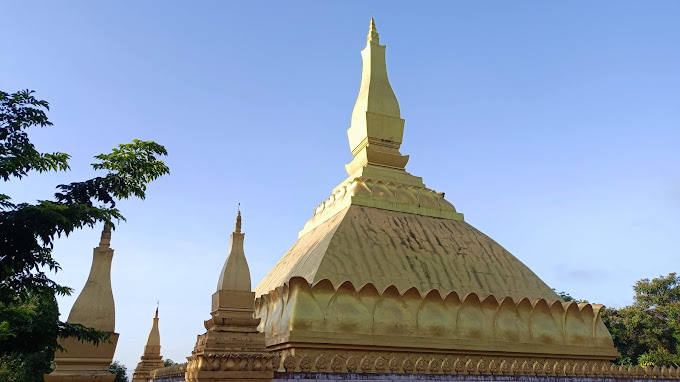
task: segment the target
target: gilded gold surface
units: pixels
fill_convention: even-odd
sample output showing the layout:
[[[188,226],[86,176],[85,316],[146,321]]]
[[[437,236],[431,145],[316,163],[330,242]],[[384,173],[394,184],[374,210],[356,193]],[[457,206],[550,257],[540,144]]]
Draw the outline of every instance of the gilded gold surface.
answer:
[[[113,380],[115,376],[107,370],[112,361],[119,335],[115,331],[115,308],[111,284],[111,267],[114,251],[110,246],[111,236],[111,226],[105,224],[98,247],[94,248],[92,266],[86,283],[71,309],[67,322],[83,325],[109,333],[112,342],[95,344],[88,342],[82,342],[74,338],[58,339],[58,343],[65,350],[60,350],[55,353],[55,369],[49,374],[44,375],[44,380],[48,382],[75,382],[96,380],[104,382]]]
[[[523,376],[587,377],[616,378],[645,378],[680,379],[680,367],[652,367],[612,365],[607,361],[597,361],[572,358],[523,357],[509,356],[490,356],[451,354],[360,352],[341,352],[328,350],[323,351],[297,352],[297,354],[286,350],[282,363],[282,369],[287,372],[340,373],[371,373],[464,375]]]
[[[139,382],[146,381],[150,378],[152,370],[163,368],[164,364],[160,352],[161,348],[160,339],[160,334],[158,324],[159,320],[158,313],[158,309],[156,309],[156,313],[152,325],[141,359],[134,371],[133,375],[132,382]]]
[[[353,178],[361,177],[372,178],[414,186],[423,187],[422,179],[414,176],[404,170],[409,158],[399,152],[403,137],[405,121],[400,118],[400,111],[397,99],[388,80],[385,53],[386,46],[379,44],[379,36],[373,19],[371,19],[366,46],[361,52],[363,65],[360,89],[352,114],[350,127],[347,132],[351,151],[355,158],[346,166],[346,170],[350,177],[345,183],[349,183]]]
[[[366,48],[362,51],[363,65],[361,85],[348,134],[354,160],[346,166],[349,177],[334,189],[330,197],[316,208],[314,215],[300,232],[297,241],[264,278],[253,293],[243,280],[249,275],[238,221],[229,256],[240,261],[226,261],[213,301],[212,319],[205,321],[206,333],[199,336],[187,364],[172,370],[157,369],[151,376],[178,376],[184,370],[186,381],[269,380],[275,371],[496,375],[678,378],[678,368],[611,367],[609,361],[618,356],[611,337],[600,317],[601,305],[565,303],[525,265],[490,238],[468,224],[442,193],[426,188],[421,179],[404,171],[409,158],[399,152],[404,126],[397,100],[387,78],[384,46],[380,44],[375,22],[371,20]]]
[[[231,234],[229,251],[218,280],[217,291],[224,290],[240,291],[251,292],[251,284],[249,268],[245,255],[243,246],[245,234],[241,232],[242,220],[241,214],[239,210],[237,217],[235,227],[235,231]]]
[[[311,283],[327,278],[336,285],[348,280],[357,287],[371,282],[380,291],[393,284],[402,292],[413,286],[423,293],[436,288],[443,293],[455,291],[461,294],[474,292],[480,295],[510,296],[516,298],[542,298],[553,301],[559,297],[526,266],[496,242],[464,221],[437,218],[355,205],[351,205],[338,212],[299,239],[257,286],[255,295],[260,296],[282,285],[292,277],[301,276]]]
[[[463,214],[457,212],[454,206],[444,198],[444,193],[439,193],[431,189],[366,178],[356,178],[346,184],[336,187],[332,195],[316,208],[313,216],[299,233],[298,238],[312,230],[349,205],[358,205],[434,217],[456,220],[463,220]]]
[[[405,167],[409,157],[401,155],[398,150],[403,139],[404,120],[400,118],[400,111],[397,99],[388,80],[385,56],[385,46],[379,44],[379,39],[373,18],[371,19],[366,46],[361,52],[363,64],[360,90],[352,113],[351,124],[348,133],[350,148],[356,159],[348,165],[347,170],[351,176],[358,168],[369,163],[401,169]]]
[[[178,377],[183,377],[186,371],[187,363],[183,363],[179,364],[174,364],[170,366],[156,369],[150,372],[149,379],[152,380],[163,378]]]
[[[114,251],[110,246],[111,236],[111,226],[106,224],[103,230],[99,246],[93,249],[93,260],[89,276],[82,290],[72,308],[69,315],[67,322],[72,323],[76,323],[108,332],[115,332],[115,305],[111,285],[111,267]]]
[[[266,381],[273,378],[273,370],[278,367],[278,358],[274,355],[270,355],[265,346],[265,334],[256,330],[261,319],[254,317],[253,305],[255,294],[250,289],[250,274],[243,247],[244,235],[241,231],[241,215],[239,211],[235,229],[231,236],[230,252],[220,275],[217,290],[212,297],[212,305],[211,318],[203,322],[207,332],[197,336],[197,341],[185,368],[185,382],[209,382],[243,380],[254,381]]]
[[[255,315],[262,320],[258,330],[265,333],[268,348],[280,350],[289,349],[317,349],[332,348],[353,351],[368,349],[386,352],[459,352],[477,354],[508,354],[545,357],[580,358],[595,360],[610,360],[618,356],[610,335],[599,316],[601,305],[565,303],[560,300],[553,300],[487,296],[481,297],[473,293],[463,295],[455,292],[445,293],[435,290],[422,294],[414,287],[402,292],[393,286],[378,290],[372,283],[357,287],[348,281],[336,286],[326,279],[311,285],[303,278],[295,277],[282,286],[258,298],[255,303]]]

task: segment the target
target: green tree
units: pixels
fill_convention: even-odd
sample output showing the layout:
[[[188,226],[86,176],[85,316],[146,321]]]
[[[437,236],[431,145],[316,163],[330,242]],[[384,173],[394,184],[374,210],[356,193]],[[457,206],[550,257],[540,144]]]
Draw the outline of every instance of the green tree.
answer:
[[[111,373],[116,375],[114,382],[128,382],[127,369],[124,365],[117,361],[115,361],[109,366],[109,370]]]
[[[602,320],[610,331],[615,346],[621,355],[614,362],[623,365],[638,365],[676,366],[680,364],[680,278],[675,272],[668,275],[652,279],[644,279],[637,281],[633,288],[635,292],[634,303],[621,309],[605,308],[602,312]],[[565,301],[572,301],[583,302],[586,300],[576,300],[566,292],[556,292]]]
[[[164,363],[164,367],[168,367],[173,365],[176,363],[171,359],[167,358],[163,361]]]
[[[89,342],[109,341],[106,333],[61,321],[54,300],[56,295],[69,295],[72,290],[51,280],[46,272],[57,272],[61,268],[52,255],[53,242],[58,237],[67,236],[76,229],[94,226],[99,223],[111,224],[124,218],[116,207],[116,201],[132,197],[145,198],[146,187],[148,183],[169,172],[168,167],[157,157],[168,155],[164,147],[152,141],[135,141],[120,145],[108,154],[97,155],[92,166],[104,174],[92,179],[58,186],[53,200],[40,200],[33,204],[25,202],[14,204],[9,196],[0,193],[0,360],[2,373],[8,361],[20,366],[28,362],[28,356],[44,352],[47,359],[52,359],[55,350],[59,349],[57,338],[75,337]],[[46,101],[36,99],[31,91],[26,90],[11,94],[0,91],[0,177],[4,181],[23,178],[31,172],[60,171],[68,169],[69,155],[61,152],[40,153],[30,141],[26,130],[31,127],[47,127],[52,125],[46,115],[49,105]],[[49,362],[40,362],[26,366],[37,370],[49,370]],[[10,380],[4,375],[0,374],[0,380]]]
[[[639,280],[634,286],[635,296],[633,305],[618,309],[606,309],[603,315],[603,320],[611,332],[615,345],[621,354],[617,362],[621,364],[633,364],[667,366],[680,365],[680,277],[673,273],[650,280],[646,279]]]
[[[559,292],[554,288],[551,289],[565,302],[575,301],[575,300],[571,295],[566,292],[562,291]]]
[[[55,352],[47,347],[39,351],[32,351],[26,352],[19,350],[4,353],[0,358],[0,380],[8,382],[43,382],[43,375],[52,371],[52,360]],[[40,297],[32,295],[25,303],[34,309],[35,315],[23,322],[22,332],[43,337],[41,341],[49,341],[51,337],[58,335],[53,323],[59,320],[58,304],[53,294],[46,293]]]
[[[570,302],[572,301],[578,303],[588,303],[588,301],[586,300],[578,300],[573,297],[568,293],[563,291],[558,292],[555,288],[551,289],[565,302]]]

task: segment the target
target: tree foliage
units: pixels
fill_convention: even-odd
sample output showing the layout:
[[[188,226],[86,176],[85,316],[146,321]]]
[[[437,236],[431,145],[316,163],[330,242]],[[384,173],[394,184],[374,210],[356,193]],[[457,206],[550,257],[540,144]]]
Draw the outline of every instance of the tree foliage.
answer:
[[[20,318],[22,321],[9,323],[19,332],[17,338],[25,339],[29,336],[39,336],[23,343],[27,345],[37,342],[49,342],[58,335],[58,328],[53,323],[58,321],[59,315],[57,302],[53,294],[46,294],[42,296],[33,296],[23,303],[31,308],[16,315],[8,315],[1,311],[6,306],[0,305],[0,317]],[[48,373],[52,370],[52,360],[54,356],[54,351],[48,347],[38,350],[33,347],[27,347],[15,346],[12,351],[4,352],[0,356],[0,380],[8,382],[43,382],[43,374]],[[11,309],[18,309],[14,305]]]
[[[43,100],[37,100],[33,95],[33,91],[24,90],[11,94],[0,91],[0,176],[5,182],[12,177],[23,178],[29,171],[34,170],[41,172],[53,170],[64,170],[68,168],[68,154],[58,152],[52,153],[39,153],[29,139],[27,134],[24,130],[32,126],[46,127],[51,125],[44,110],[49,110],[49,103]]]
[[[115,361],[109,366],[109,370],[111,373],[116,375],[114,382],[128,382],[127,369],[123,364],[117,361]]]
[[[168,367],[173,365],[176,363],[171,359],[169,358],[165,358],[167,359],[163,360],[164,364],[164,367]]]
[[[675,366],[680,365],[680,278],[675,272],[668,275],[652,279],[644,279],[637,281],[633,288],[635,292],[634,303],[621,309],[607,308],[603,309],[602,320],[610,331],[615,346],[621,354],[614,363],[625,365],[640,365]],[[576,300],[566,292],[556,292],[565,301],[585,302],[585,300]]]
[[[47,273],[60,271],[59,263],[52,257],[53,242],[57,237],[67,236],[75,230],[101,223],[111,224],[124,218],[116,207],[116,201],[130,197],[145,198],[148,183],[169,172],[168,166],[159,158],[168,154],[164,147],[152,141],[134,140],[130,143],[121,144],[110,153],[97,155],[92,167],[104,173],[92,179],[57,186],[57,190],[52,200],[40,200],[35,203],[13,203],[9,195],[0,194],[0,358],[8,361],[21,355],[45,352],[52,355],[59,348],[57,338],[75,337],[90,342],[108,341],[108,335],[97,330],[61,321],[54,301],[55,295],[69,295],[72,289],[52,281]],[[4,181],[23,178],[31,172],[58,171],[67,170],[69,155],[61,152],[40,153],[31,142],[26,131],[30,127],[48,127],[52,125],[45,112],[49,110],[48,102],[36,99],[32,91],[25,90],[11,94],[0,91],[0,177]]]
[[[656,278],[639,280],[634,286],[635,295],[633,304],[620,309],[606,309],[603,315],[603,320],[609,329],[615,344],[621,355],[616,361],[621,364],[633,364],[667,366],[680,365],[680,277],[673,273]]]

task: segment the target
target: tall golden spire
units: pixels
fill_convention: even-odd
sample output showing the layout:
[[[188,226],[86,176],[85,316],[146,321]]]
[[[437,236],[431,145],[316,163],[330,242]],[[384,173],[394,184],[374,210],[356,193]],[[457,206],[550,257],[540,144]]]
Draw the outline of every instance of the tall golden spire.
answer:
[[[231,242],[228,256],[225,262],[218,281],[217,291],[224,290],[251,292],[251,287],[250,273],[243,247],[245,234],[241,232],[241,228],[242,220],[239,208],[236,219],[235,230],[231,235]]]
[[[160,346],[161,348],[159,328],[158,324],[159,320],[158,311],[158,307],[157,307],[153,321],[151,330],[147,339],[147,343],[146,344],[144,353],[146,354],[160,355]]]
[[[119,335],[115,332],[115,306],[111,283],[111,266],[114,253],[114,249],[110,248],[111,236],[111,224],[105,224],[101,234],[99,245],[93,249],[93,258],[90,272],[86,283],[71,309],[67,322],[73,324],[79,324],[106,332],[110,335],[111,343],[101,343],[97,345],[87,342],[81,342],[76,338],[59,339],[59,345],[63,347],[66,351],[58,351],[55,355],[56,368],[53,372],[44,376],[46,382],[68,382],[90,380],[105,381],[113,381],[107,367],[112,361]]]
[[[134,372],[132,382],[140,382],[149,380],[151,371],[161,368],[164,366],[160,352],[161,348],[160,340],[159,325],[158,307],[157,307],[150,332],[145,346],[143,355]]]
[[[373,16],[370,21],[369,32],[367,36],[367,41],[374,41],[377,45],[379,42],[379,37]]]
[[[235,227],[235,233],[241,233],[242,221],[240,210],[240,202],[239,204],[239,208],[237,214],[236,222]]]
[[[366,46],[361,52],[363,62],[361,83],[359,93],[352,114],[351,125],[347,132],[350,146],[354,159],[346,165],[346,169],[351,179],[358,177],[366,177],[423,187],[422,180],[407,173],[405,167],[409,158],[399,152],[402,141],[404,129],[404,121],[400,116],[400,108],[396,97],[388,79],[385,55],[385,46],[379,44],[379,35],[373,18],[371,18]]]
[[[115,328],[115,305],[111,285],[111,266],[114,250],[110,248],[111,236],[111,224],[105,224],[101,234],[99,245],[93,249],[93,260],[90,272],[86,283],[72,308],[67,322],[72,323],[78,323],[104,331],[109,332],[114,332]]]

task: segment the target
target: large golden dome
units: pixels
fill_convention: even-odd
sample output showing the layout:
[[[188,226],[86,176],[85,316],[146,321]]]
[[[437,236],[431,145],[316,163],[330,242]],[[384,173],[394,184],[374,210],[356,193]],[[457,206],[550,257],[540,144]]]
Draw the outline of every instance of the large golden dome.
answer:
[[[517,374],[523,369],[527,373],[569,375],[584,362],[606,365],[619,355],[600,316],[603,305],[562,301],[536,274],[496,242],[464,221],[463,215],[440,193],[426,187],[421,178],[405,171],[409,157],[400,153],[404,124],[397,101],[387,78],[384,47],[378,43],[378,34],[371,19],[366,48],[362,51],[363,65],[361,87],[352,115],[348,136],[353,159],[346,167],[349,177],[334,189],[329,197],[318,206],[299,234],[296,242],[257,286],[253,315],[260,320],[258,331],[264,333],[267,350],[281,353],[286,371],[326,371],[329,359],[334,371],[386,373],[388,361],[390,373],[428,373],[450,372],[480,374]]]
[[[356,205],[350,205],[301,237],[279,261],[256,288],[256,295],[265,294],[288,281],[292,276],[302,276],[311,284],[326,278],[336,286],[347,280],[357,287],[371,282],[380,291],[393,284],[402,292],[411,287],[416,287],[422,292],[437,288],[442,293],[455,291],[461,294],[473,292],[481,296],[486,295],[535,298],[554,300],[558,298],[554,292],[524,264],[492,239],[464,221],[438,218]]]
[[[352,115],[348,136],[353,159],[346,167],[349,177],[333,190],[332,196],[316,208],[314,217],[307,222],[297,241],[257,286],[256,294],[260,296],[286,283],[291,277],[300,276],[312,283],[326,278],[337,285],[350,280],[355,287],[370,283],[380,290],[394,285],[401,290],[416,286],[422,293],[435,288],[442,292],[475,293],[485,295],[556,299],[557,295],[525,265],[493,240],[465,222],[462,215],[441,194],[425,187],[421,178],[410,174],[404,169],[410,158],[399,151],[402,142],[404,125],[397,99],[389,83],[385,59],[385,45],[380,45],[375,23],[371,20],[366,47],[362,52],[363,66],[360,90]]]

